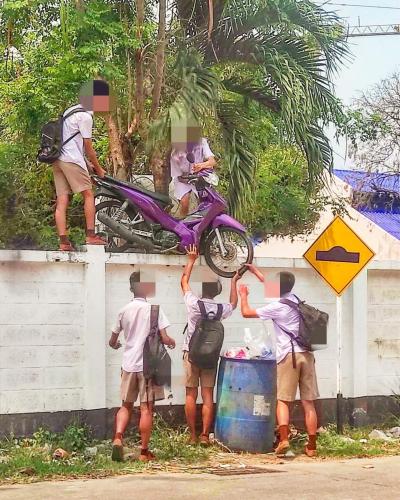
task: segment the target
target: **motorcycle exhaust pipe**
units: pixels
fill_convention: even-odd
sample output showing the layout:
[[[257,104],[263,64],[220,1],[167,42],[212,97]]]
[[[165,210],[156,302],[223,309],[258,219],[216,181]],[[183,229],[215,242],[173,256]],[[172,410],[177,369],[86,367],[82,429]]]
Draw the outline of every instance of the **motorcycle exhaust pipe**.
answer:
[[[112,230],[117,236],[119,236],[128,242],[138,245],[150,250],[156,248],[152,243],[141,237],[130,232],[127,228],[110,217],[104,213],[101,212],[97,214],[97,219]]]

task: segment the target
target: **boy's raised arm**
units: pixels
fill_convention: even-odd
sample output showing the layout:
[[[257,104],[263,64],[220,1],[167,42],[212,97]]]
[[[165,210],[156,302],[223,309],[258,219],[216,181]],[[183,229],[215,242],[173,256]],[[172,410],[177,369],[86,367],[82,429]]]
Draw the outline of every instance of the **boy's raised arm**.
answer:
[[[198,257],[197,247],[194,245],[190,245],[187,249],[188,261],[183,272],[181,280],[181,287],[184,294],[192,290],[191,289],[189,283],[190,278],[194,263]]]

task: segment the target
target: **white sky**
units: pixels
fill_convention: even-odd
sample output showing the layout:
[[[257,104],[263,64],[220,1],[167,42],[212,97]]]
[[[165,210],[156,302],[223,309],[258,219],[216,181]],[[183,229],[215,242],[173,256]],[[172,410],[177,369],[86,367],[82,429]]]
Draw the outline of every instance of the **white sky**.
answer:
[[[359,37],[349,39],[351,50],[353,55],[352,61],[345,66],[337,77],[335,82],[337,95],[347,104],[351,104],[353,100],[359,96],[361,92],[367,90],[385,78],[400,70],[400,35],[391,36]],[[332,0],[324,6],[328,10],[329,3],[352,4],[361,4],[366,6],[395,7],[391,10],[379,8],[353,7],[332,5],[329,9],[335,11],[351,25],[400,24],[400,0]],[[338,145],[331,143],[335,151],[335,168],[351,168],[352,161],[345,157],[345,148],[344,143]],[[322,4],[325,0],[319,0],[314,3]]]

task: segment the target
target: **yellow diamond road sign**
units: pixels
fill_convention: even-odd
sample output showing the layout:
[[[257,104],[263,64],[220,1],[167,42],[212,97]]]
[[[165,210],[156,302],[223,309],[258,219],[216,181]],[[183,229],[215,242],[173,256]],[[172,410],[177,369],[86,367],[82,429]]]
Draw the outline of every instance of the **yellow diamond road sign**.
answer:
[[[341,295],[354,279],[375,255],[375,254],[348,225],[343,219],[337,216],[310,247],[303,256],[328,284],[333,288],[337,295]]]

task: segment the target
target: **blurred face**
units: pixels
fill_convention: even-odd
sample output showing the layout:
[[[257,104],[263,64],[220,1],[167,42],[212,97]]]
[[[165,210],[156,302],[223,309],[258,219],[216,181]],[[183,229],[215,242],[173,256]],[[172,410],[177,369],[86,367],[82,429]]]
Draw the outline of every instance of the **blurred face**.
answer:
[[[80,93],[80,105],[89,111],[93,111],[94,113],[105,114],[110,112],[113,108],[115,103],[115,99],[108,86],[107,83],[99,80],[94,80],[85,83],[82,87]]]
[[[155,287],[155,283],[149,282],[143,282],[139,283],[136,283],[134,287],[134,294],[137,296],[145,297],[150,298],[154,297],[156,292]]]
[[[202,136],[202,132],[199,126],[195,125],[193,126],[189,126],[186,124],[180,124],[172,127],[171,132],[171,141],[173,149],[177,152],[187,152],[192,150],[194,146],[198,144],[201,140]]]

